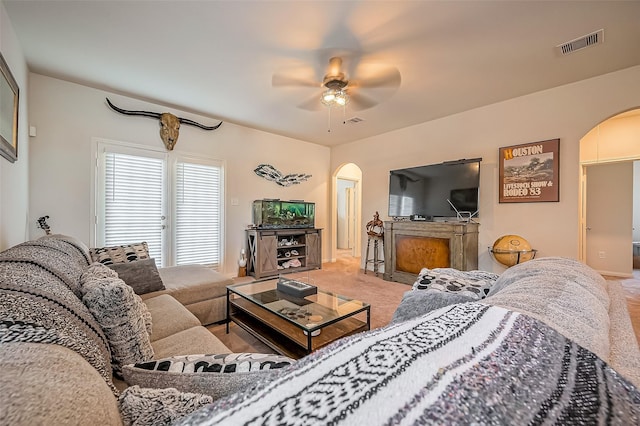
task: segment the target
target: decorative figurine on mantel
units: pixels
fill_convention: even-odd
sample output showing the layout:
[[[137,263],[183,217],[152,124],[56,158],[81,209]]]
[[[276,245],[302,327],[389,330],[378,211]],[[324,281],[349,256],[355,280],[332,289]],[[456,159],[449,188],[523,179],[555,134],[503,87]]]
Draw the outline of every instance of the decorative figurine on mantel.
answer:
[[[366,230],[368,235],[382,237],[384,233],[384,223],[380,220],[378,211],[376,211],[374,215],[373,220],[369,221],[366,225]]]

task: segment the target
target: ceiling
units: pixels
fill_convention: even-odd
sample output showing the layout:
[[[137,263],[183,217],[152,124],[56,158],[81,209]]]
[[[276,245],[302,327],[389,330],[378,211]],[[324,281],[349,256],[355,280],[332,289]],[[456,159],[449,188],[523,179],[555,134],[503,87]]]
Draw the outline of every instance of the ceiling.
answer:
[[[202,115],[221,120],[331,147],[512,98],[640,64],[640,1],[265,1],[126,1],[42,1],[2,0],[19,40],[31,71]],[[328,110],[320,105],[321,84],[330,56],[344,56],[348,77],[364,80],[375,77],[380,67],[397,67],[402,78],[398,88],[355,88],[378,103],[368,109],[332,109],[330,121]],[[604,28],[604,42],[561,57],[555,46]],[[318,81],[317,87],[272,86],[273,75]],[[318,98],[318,110],[310,111],[303,107]],[[364,120],[356,124],[342,122],[355,116]],[[133,103],[122,108],[139,109]]]

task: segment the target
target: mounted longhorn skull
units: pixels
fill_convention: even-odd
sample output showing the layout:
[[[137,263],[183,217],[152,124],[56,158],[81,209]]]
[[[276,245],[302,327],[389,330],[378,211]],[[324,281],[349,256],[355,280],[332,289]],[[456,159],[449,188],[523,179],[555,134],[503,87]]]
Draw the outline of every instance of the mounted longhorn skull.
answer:
[[[182,123],[195,126],[205,130],[214,130],[220,127],[222,122],[215,126],[206,126],[191,120],[177,117],[170,113],[157,113],[146,111],[132,111],[119,108],[112,104],[108,98],[106,98],[108,105],[117,112],[127,115],[137,115],[150,117],[159,119],[160,127],[160,136],[167,150],[172,151],[177,141],[179,134],[179,128]]]

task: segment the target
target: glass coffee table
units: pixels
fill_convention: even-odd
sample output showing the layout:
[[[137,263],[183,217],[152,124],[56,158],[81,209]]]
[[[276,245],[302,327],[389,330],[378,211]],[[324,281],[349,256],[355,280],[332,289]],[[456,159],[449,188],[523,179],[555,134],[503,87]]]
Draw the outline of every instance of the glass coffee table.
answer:
[[[229,325],[232,321],[253,335],[258,339],[279,353],[296,359],[300,358],[340,338],[370,329],[370,304],[318,289],[316,294],[299,297],[277,290],[277,284],[280,278],[274,278],[260,281],[227,286],[227,322],[226,331],[229,332]]]

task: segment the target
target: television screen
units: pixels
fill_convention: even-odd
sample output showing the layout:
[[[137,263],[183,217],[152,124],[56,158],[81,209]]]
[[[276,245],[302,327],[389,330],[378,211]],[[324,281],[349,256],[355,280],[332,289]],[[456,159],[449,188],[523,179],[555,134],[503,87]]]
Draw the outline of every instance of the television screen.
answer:
[[[454,161],[437,164],[394,170],[390,172],[389,189],[389,217],[408,217],[414,215],[423,215],[429,220],[441,217],[457,217],[456,211],[474,213],[478,210],[480,159]]]

